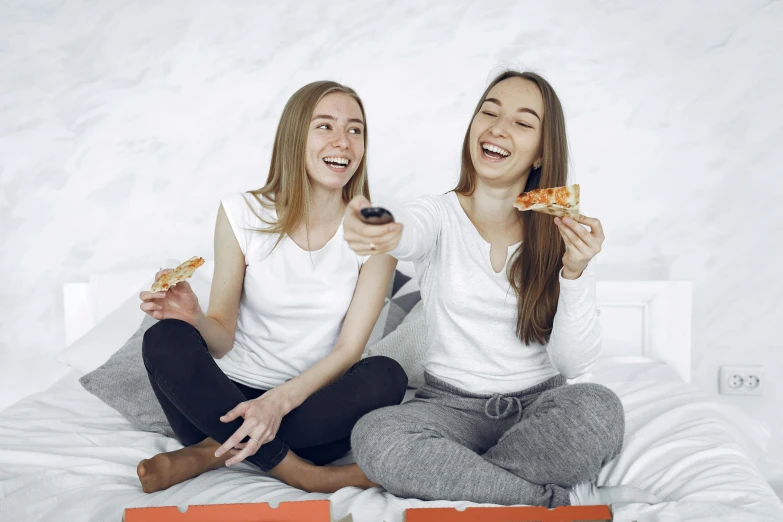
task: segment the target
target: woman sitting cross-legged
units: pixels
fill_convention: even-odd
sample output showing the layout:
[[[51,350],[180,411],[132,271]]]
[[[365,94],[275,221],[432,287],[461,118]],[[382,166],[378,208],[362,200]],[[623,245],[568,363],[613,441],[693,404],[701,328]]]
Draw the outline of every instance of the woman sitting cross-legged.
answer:
[[[367,412],[401,402],[408,380],[400,365],[385,356],[359,359],[381,310],[396,260],[386,255],[365,256],[354,253],[343,240],[342,220],[348,200],[357,195],[369,196],[365,156],[367,122],[361,101],[353,90],[332,82],[314,82],[297,91],[286,104],[277,131],[268,180],[263,189],[222,199],[215,228],[215,269],[208,310],[205,314],[186,281],[163,293],[142,292],[142,310],[159,320],[143,337],[143,358],[155,393],[183,449],[155,456],[139,463],[137,471],[144,492],[159,491],[210,470],[245,460],[288,484],[307,491],[331,492],[346,486],[373,487],[356,465],[324,467],[350,450],[350,434],[356,422]]]
[[[624,410],[619,398],[608,388],[590,383],[567,385],[565,380],[582,374],[597,360],[601,345],[594,277],[586,268],[605,240],[600,221],[587,217],[558,217],[516,210],[513,203],[523,190],[563,186],[567,180],[567,147],[563,112],[553,88],[537,74],[508,72],[497,77],[482,96],[465,136],[462,152],[462,170],[457,188],[443,195],[418,197],[392,213],[404,230],[362,224],[358,211],[370,202],[357,195],[345,213],[346,240],[357,253],[385,252],[416,265],[429,335],[428,352],[424,366],[426,383],[410,402],[373,411],[360,420],[352,434],[354,457],[368,477],[396,495],[431,500],[464,500],[482,503],[554,506],[656,500],[634,487],[597,488],[593,485],[602,467],[620,453],[624,435]]]

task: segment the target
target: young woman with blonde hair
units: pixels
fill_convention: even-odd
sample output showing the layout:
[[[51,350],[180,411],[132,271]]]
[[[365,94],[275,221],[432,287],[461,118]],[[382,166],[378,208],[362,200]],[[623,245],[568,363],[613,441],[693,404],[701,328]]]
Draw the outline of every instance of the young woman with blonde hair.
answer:
[[[369,478],[396,495],[431,500],[461,500],[508,505],[523,504],[550,506],[654,499],[636,488],[596,488],[592,485],[603,466],[621,452],[624,433],[624,414],[621,402],[611,390],[597,384],[566,385],[566,379],[580,376],[597,360],[601,344],[594,279],[587,265],[600,250],[605,237],[599,220],[584,216],[574,219],[518,211],[512,206],[518,194],[526,190],[567,185],[568,155],[563,110],[552,86],[537,74],[508,71],[493,80],[480,99],[463,140],[461,177],[456,188],[442,196],[423,196],[390,211],[404,228],[366,225],[358,219],[360,209],[370,204],[364,196],[356,196],[345,213],[345,239],[358,254],[378,251],[416,264],[429,333],[425,383],[410,403],[375,410],[359,421],[351,436],[356,461]]]
[[[176,436],[187,447],[140,462],[137,472],[145,492],[158,491],[223,465],[229,466],[245,460],[289,484],[307,491],[331,492],[345,486],[373,487],[356,465],[324,467],[350,450],[350,433],[357,420],[374,409],[401,402],[408,381],[397,362],[381,356],[359,360],[380,311],[397,261],[387,255],[359,256],[344,242],[342,220],[347,203],[355,196],[369,197],[366,157],[367,136],[366,119],[361,99],[351,88],[325,81],[303,86],[285,105],[276,134],[268,179],[264,188],[223,198],[219,207],[215,232],[215,268],[208,310],[204,313],[188,283],[180,283],[166,292],[140,294],[142,310],[160,321],[145,333],[142,352],[151,383]]]

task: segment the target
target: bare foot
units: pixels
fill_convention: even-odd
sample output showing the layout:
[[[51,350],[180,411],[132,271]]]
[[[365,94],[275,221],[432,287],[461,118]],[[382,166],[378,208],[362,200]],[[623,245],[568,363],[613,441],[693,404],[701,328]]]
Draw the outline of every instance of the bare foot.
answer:
[[[364,489],[380,486],[369,480],[361,469],[355,464],[336,466],[317,466],[305,461],[290,451],[285,458],[275,467],[269,473],[289,485],[308,492],[332,493],[344,487],[358,487]]]
[[[149,493],[160,491],[195,477],[207,471],[221,467],[232,454],[227,454],[218,459],[213,455],[221,445],[209,437],[198,444],[180,449],[172,452],[158,454],[150,459],[142,460],[137,467],[137,473],[144,492]]]

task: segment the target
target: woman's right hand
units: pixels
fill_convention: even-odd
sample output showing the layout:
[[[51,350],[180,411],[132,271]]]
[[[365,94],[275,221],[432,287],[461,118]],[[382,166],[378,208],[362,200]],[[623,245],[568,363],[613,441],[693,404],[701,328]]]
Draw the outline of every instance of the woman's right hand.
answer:
[[[360,210],[371,206],[370,202],[363,196],[356,196],[351,200],[346,209],[343,222],[344,236],[350,247],[359,255],[368,255],[385,254],[395,249],[398,245],[402,236],[403,225],[399,223],[391,223],[383,225],[366,224],[361,219]]]
[[[202,313],[197,297],[188,282],[184,281],[178,283],[166,291],[157,292],[143,291],[139,296],[142,301],[140,306],[141,310],[156,319],[179,319],[195,326]],[[166,269],[158,272],[155,276],[155,282],[164,274],[169,273],[173,269]]]

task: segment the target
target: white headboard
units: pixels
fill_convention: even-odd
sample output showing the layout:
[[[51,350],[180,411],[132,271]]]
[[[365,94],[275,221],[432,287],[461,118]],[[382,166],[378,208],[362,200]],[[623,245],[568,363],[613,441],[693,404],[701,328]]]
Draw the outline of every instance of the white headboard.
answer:
[[[684,281],[598,281],[597,286],[597,300],[603,333],[603,343],[602,356],[633,355],[645,356],[665,363],[674,368],[686,383],[690,383],[691,356],[692,283]]]
[[[690,382],[691,362],[691,328],[692,286],[690,282],[667,281],[598,281],[597,286],[597,299],[603,333],[602,357],[621,356],[644,356],[667,364],[675,369],[685,382]],[[138,286],[148,278],[148,271],[136,272],[125,272],[114,277],[110,273],[91,278],[91,282],[77,283],[66,283],[64,288],[66,346],[88,331],[104,316],[129,297],[138,293]]]

